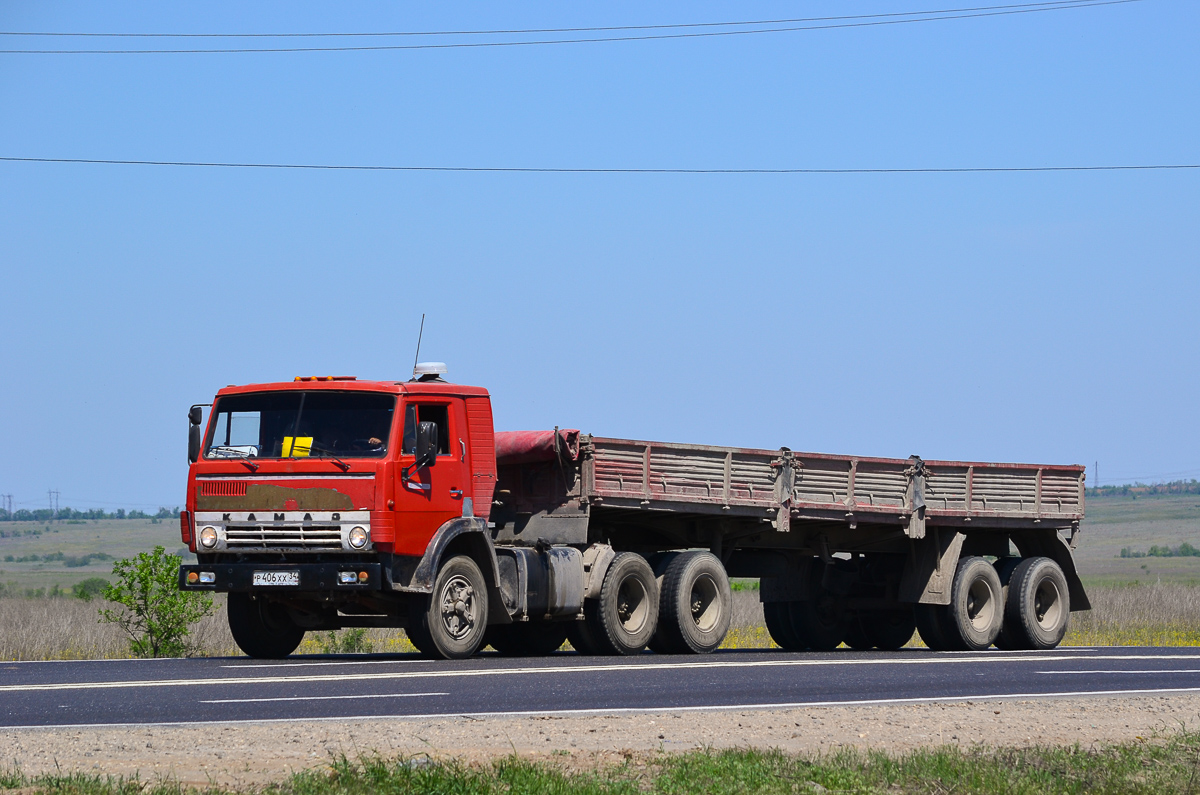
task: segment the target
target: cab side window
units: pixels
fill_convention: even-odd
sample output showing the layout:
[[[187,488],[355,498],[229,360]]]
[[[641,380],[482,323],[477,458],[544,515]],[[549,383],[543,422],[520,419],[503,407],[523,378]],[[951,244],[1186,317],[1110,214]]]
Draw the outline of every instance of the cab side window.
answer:
[[[415,453],[416,441],[416,430],[418,422],[434,422],[438,429],[438,455],[448,455],[450,446],[449,407],[444,404],[419,404],[409,403],[405,410],[405,422],[402,443],[402,454],[411,455]]]

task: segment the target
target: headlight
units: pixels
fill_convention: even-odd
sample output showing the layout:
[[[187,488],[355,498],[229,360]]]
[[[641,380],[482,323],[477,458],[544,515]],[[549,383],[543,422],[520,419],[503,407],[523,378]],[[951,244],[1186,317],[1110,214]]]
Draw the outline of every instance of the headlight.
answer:
[[[207,549],[212,549],[218,544],[218,533],[216,528],[212,526],[207,526],[202,528],[199,534],[199,542],[201,546]]]
[[[364,528],[357,526],[350,530],[348,537],[348,541],[351,547],[355,549],[362,549],[366,546],[368,539],[368,534]]]

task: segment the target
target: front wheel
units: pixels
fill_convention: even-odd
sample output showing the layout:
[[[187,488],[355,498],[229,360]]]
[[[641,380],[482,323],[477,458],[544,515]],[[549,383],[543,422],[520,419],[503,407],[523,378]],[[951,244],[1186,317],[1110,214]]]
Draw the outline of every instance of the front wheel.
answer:
[[[411,641],[425,656],[449,659],[463,659],[474,655],[483,645],[487,628],[488,600],[485,580],[477,564],[468,556],[455,556],[444,563],[437,576],[432,593],[423,599],[415,600],[410,615],[408,633]]]
[[[268,659],[278,659],[288,657],[300,644],[306,632],[292,621],[283,607],[272,603],[263,598],[253,598],[250,594],[237,592],[228,594],[227,613],[230,630],[238,647],[250,657]]]

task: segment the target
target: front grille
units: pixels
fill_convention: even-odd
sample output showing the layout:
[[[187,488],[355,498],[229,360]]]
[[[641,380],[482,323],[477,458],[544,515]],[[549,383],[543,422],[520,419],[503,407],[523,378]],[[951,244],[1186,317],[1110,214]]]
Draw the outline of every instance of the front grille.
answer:
[[[228,481],[218,481],[214,482],[201,482],[201,496],[241,496],[243,497],[247,495],[247,484],[244,482]]]
[[[260,526],[238,527],[230,526],[226,528],[226,548],[231,549],[295,549],[318,550],[343,550],[340,526],[336,525],[329,526],[313,525],[311,526],[267,527]]]

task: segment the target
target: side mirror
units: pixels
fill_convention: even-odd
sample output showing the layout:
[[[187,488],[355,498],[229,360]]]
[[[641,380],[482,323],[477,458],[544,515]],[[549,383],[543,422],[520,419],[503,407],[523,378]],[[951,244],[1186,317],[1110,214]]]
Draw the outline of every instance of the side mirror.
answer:
[[[201,443],[201,430],[199,425],[193,424],[189,426],[188,451],[188,459],[189,463],[195,463],[199,458]]]
[[[202,405],[193,405],[189,410],[188,416],[189,420],[188,455],[188,459],[189,463],[195,463],[199,457],[201,445],[201,432],[200,425],[202,418]]]
[[[427,421],[418,423],[415,450],[415,467],[419,468],[435,464],[439,444],[437,423]]]

